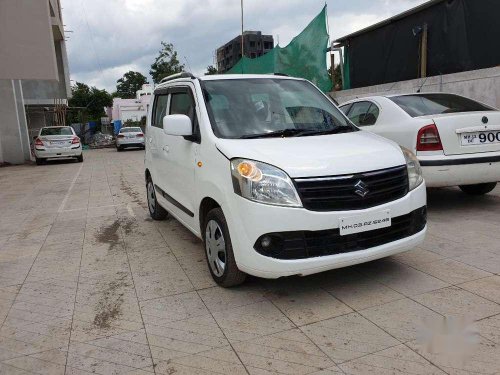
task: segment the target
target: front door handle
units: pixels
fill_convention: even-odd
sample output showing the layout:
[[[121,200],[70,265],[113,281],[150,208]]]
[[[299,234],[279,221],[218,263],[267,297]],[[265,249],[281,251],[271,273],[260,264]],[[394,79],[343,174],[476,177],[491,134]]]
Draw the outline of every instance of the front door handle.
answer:
[[[163,149],[165,153],[169,153],[169,149],[170,150],[168,145],[165,145],[163,148]]]

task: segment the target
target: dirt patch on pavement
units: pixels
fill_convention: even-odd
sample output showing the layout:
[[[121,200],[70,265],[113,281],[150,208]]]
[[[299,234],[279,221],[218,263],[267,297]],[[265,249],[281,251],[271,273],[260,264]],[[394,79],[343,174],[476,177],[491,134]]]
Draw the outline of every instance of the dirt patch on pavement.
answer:
[[[120,178],[120,184],[121,190],[127,194],[131,199],[133,202],[139,205],[144,208],[148,208],[147,207],[145,203],[141,198],[140,194],[138,193],[124,180],[123,175],[121,175]]]
[[[96,309],[96,314],[93,321],[94,328],[103,329],[109,329],[113,321],[120,317],[122,314],[121,307],[124,301],[123,298],[124,294],[123,289],[130,286],[126,281],[128,274],[125,272],[118,272],[118,278],[108,283],[105,288],[99,291],[100,298],[99,298]]]
[[[111,249],[118,245],[120,241],[120,236],[119,238],[118,230],[120,227],[120,222],[116,219],[112,224],[103,228],[97,232],[96,237],[97,241],[101,243],[109,244]]]

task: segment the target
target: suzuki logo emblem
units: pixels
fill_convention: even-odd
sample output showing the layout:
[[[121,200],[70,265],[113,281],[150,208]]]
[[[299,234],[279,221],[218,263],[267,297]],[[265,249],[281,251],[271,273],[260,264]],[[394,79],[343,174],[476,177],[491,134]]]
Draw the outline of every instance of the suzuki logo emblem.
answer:
[[[354,185],[355,190],[356,191],[354,192],[363,198],[371,191],[368,188],[367,184],[360,180]]]

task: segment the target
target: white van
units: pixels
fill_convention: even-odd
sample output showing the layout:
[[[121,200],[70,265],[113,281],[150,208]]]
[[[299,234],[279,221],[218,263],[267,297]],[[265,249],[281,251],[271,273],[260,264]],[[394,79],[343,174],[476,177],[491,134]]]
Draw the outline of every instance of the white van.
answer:
[[[153,219],[160,220],[170,214],[203,240],[210,272],[217,284],[228,287],[243,282],[247,274],[268,278],[296,275],[306,275],[369,261],[412,249],[424,240],[426,228],[426,191],[419,164],[413,153],[384,138],[359,129],[348,120],[332,101],[311,83],[303,79],[269,75],[218,75],[195,77],[187,72],[164,79],[155,89],[153,105],[149,110],[146,133],[145,173],[149,211]]]

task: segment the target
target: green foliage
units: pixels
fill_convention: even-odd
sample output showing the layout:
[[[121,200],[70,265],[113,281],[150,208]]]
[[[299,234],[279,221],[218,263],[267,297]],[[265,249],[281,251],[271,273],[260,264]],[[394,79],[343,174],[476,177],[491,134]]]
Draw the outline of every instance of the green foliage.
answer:
[[[212,65],[211,65],[207,67],[207,73],[206,71],[205,75],[214,75],[218,73],[216,67],[215,67]]]
[[[334,85],[333,90],[338,91],[338,90],[342,90],[342,79],[340,65],[336,65],[334,69],[333,70],[333,79]],[[330,79],[331,82],[332,80],[332,69],[331,66],[328,70],[328,75]]]
[[[147,79],[144,75],[139,72],[131,71],[125,73],[123,77],[117,80],[117,89],[116,93],[112,93],[117,97],[125,99],[132,99],[136,97],[136,92],[142,88],[142,85],[147,83]]]
[[[151,66],[150,74],[153,79],[154,83],[157,84],[161,81],[161,79],[170,75],[182,72],[185,66],[178,61],[177,53],[174,49],[173,44],[161,41],[162,47],[163,48],[159,51],[159,55]]]
[[[90,87],[82,82],[76,82],[76,84],[72,86],[72,97],[69,101],[69,107],[82,107],[78,110],[73,110],[69,112],[68,119],[68,123],[92,121],[99,121],[101,117],[105,116],[104,107],[112,106],[112,97],[105,89],[101,90],[95,87]]]

